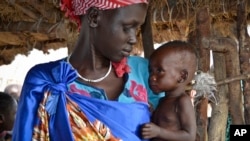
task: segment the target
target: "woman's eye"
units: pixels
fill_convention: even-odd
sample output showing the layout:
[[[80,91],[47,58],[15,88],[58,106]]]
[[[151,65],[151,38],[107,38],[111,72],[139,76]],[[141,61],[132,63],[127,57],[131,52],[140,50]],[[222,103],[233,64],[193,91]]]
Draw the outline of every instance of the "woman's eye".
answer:
[[[140,29],[140,25],[137,23],[130,23],[126,24],[123,24],[123,30],[125,33],[129,33],[129,32],[133,33],[137,35],[139,33]]]
[[[124,32],[128,32],[130,29],[130,27],[125,27],[123,28]]]

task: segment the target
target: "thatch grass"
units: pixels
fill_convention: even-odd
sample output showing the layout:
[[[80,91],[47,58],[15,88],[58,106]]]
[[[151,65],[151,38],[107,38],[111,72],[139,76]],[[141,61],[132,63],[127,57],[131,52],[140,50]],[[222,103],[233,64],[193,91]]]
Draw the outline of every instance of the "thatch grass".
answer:
[[[45,53],[49,49],[53,48],[54,49],[67,46],[66,40],[70,40],[66,29],[66,25],[64,21],[64,13],[60,12],[59,1],[55,0],[46,0],[42,1],[38,0],[24,0],[20,1],[8,0],[2,0],[0,3],[0,37],[1,35],[0,44],[0,64],[4,64],[9,63],[13,60],[16,54],[28,54],[31,49],[36,48],[44,51]],[[74,31],[72,31],[74,35]]]

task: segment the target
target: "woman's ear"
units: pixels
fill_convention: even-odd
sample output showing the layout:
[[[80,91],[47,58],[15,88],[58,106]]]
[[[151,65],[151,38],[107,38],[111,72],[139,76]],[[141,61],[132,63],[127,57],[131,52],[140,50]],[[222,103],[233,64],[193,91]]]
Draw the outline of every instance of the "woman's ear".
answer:
[[[90,8],[87,13],[89,26],[92,27],[97,27],[98,25],[98,20],[100,12],[100,10],[94,7],[92,8]]]
[[[184,69],[180,71],[180,77],[177,82],[180,83],[184,82],[188,77],[188,71],[185,69]]]

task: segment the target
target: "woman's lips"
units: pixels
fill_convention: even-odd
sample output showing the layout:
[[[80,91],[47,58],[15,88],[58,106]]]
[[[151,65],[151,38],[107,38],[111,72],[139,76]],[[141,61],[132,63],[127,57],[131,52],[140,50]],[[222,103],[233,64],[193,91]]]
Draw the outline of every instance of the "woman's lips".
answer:
[[[123,49],[122,54],[124,57],[128,57],[129,56],[131,51],[125,50],[124,51]]]

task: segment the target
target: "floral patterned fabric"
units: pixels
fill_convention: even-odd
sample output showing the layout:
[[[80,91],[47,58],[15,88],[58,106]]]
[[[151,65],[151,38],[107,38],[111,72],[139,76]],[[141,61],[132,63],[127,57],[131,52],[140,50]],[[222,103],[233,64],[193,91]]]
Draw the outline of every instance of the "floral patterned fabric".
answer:
[[[106,140],[143,141],[140,137],[140,126],[150,120],[150,114],[148,106],[148,97],[154,100],[160,99],[156,96],[151,94],[148,88],[147,82],[148,78],[147,65],[147,61],[142,58],[136,57],[128,57],[128,64],[131,70],[125,77],[126,79],[125,89],[116,101],[108,101],[103,90],[82,84],[81,86],[77,79],[77,75],[75,70],[64,59],[52,62],[36,65],[29,71],[24,81],[13,131],[13,141],[41,140],[62,141],[87,140],[90,141],[92,137],[94,141],[98,140],[102,141]]]

